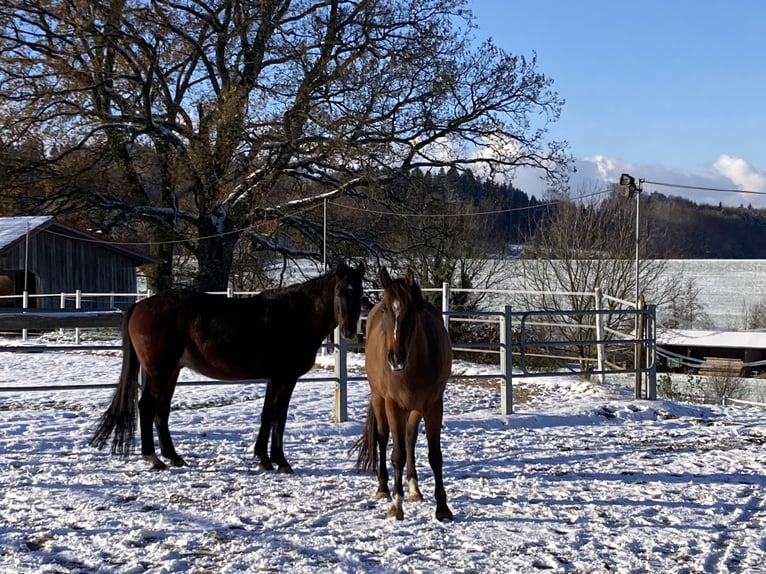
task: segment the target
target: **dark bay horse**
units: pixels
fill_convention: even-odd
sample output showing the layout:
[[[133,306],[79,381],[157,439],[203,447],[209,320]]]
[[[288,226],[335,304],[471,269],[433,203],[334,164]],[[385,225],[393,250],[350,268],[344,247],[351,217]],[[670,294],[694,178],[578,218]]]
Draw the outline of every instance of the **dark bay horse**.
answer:
[[[208,377],[224,380],[267,379],[268,384],[261,416],[261,424],[254,450],[262,469],[290,473],[292,469],[283,453],[283,437],[290,398],[298,378],[313,366],[318,348],[338,324],[344,337],[354,338],[361,307],[364,265],[355,269],[343,264],[332,271],[298,285],[266,291],[252,297],[236,298],[183,290],[168,290],[134,304],[126,313],[123,325],[123,359],[121,375],[113,398],[89,444],[103,449],[114,432],[111,447],[112,454],[127,456],[133,451],[137,410],[140,415],[142,455],[156,470],[167,468],[155,453],[152,425],[156,425],[161,453],[174,467],[186,464],[176,452],[168,428],[171,401],[181,367],[188,367]],[[138,401],[139,365],[147,381]],[[271,450],[267,446],[271,434]]]
[[[365,361],[371,396],[364,431],[357,443],[358,453],[357,468],[378,475],[377,498],[390,498],[385,454],[390,431],[393,444],[391,459],[394,472],[394,494],[389,516],[403,520],[403,468],[406,461],[409,501],[422,500],[415,464],[415,447],[420,421],[424,419],[431,467],[435,481],[436,518],[442,521],[454,519],[447,502],[442,473],[443,461],[440,440],[443,411],[443,395],[451,370],[452,353],[450,340],[439,310],[425,300],[411,270],[401,279],[392,280],[384,267],[379,274],[384,291],[382,300],[370,312],[367,320]]]

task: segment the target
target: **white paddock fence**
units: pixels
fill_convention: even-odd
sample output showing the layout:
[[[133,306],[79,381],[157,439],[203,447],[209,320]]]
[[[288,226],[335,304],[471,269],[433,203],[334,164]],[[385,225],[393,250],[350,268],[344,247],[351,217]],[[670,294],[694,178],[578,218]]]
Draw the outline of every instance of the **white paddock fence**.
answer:
[[[607,374],[636,374],[636,398],[656,399],[655,306],[637,309],[635,304],[601,294],[599,290],[584,293],[457,289],[443,283],[442,288],[423,289],[428,292],[441,294],[445,326],[484,326],[488,334],[480,341],[453,341],[453,351],[457,353],[477,353],[496,358],[491,362],[497,367],[483,374],[453,375],[454,379],[498,379],[502,414],[511,414],[513,407],[513,380],[538,377],[562,376],[597,377],[602,380]],[[82,310],[86,303],[107,298],[111,305],[116,301],[135,301],[151,296],[152,292],[130,293],[77,293],[18,296],[22,307],[0,309],[0,331],[23,330],[22,339],[26,339],[27,330],[75,328],[75,345],[0,345],[0,352],[89,350],[120,349],[120,345],[82,344],[79,330],[97,327],[119,327],[123,312],[118,309]],[[463,292],[481,292],[509,302],[516,296],[539,296],[546,299],[573,297],[593,298],[593,308],[588,310],[551,309],[547,310],[515,310],[508,304],[498,306],[499,310],[467,311],[450,308],[451,295]],[[366,376],[348,374],[347,352],[363,350],[363,344],[347,344],[337,331],[324,347],[334,354],[334,372],[326,377],[301,378],[300,381],[325,381],[335,383],[334,419],[339,422],[347,420],[347,386],[349,381],[366,380]],[[112,388],[114,384],[88,384],[64,387],[29,386],[11,387],[0,383],[0,392],[67,390],[86,388]],[[42,310],[29,303],[44,297],[56,297],[60,302],[60,309]],[[251,383],[256,381],[186,381],[178,385],[210,385]],[[222,293],[230,297],[252,295],[252,292],[230,292]],[[592,355],[583,352],[585,348],[594,351]]]

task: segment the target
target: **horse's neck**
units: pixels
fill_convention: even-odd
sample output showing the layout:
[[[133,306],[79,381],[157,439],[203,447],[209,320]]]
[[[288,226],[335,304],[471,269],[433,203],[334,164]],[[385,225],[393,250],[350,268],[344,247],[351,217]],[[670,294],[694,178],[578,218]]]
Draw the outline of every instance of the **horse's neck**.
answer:
[[[413,339],[413,345],[418,340],[429,346],[435,343],[434,332],[439,329],[443,328],[442,323],[441,315],[435,307],[430,307],[427,305],[424,309],[416,314],[415,331],[416,335],[416,339]]]
[[[337,325],[334,306],[334,298],[336,278],[335,274],[333,273],[321,277],[316,280],[316,285],[310,285],[308,289],[304,292],[308,300],[308,304],[313,306],[313,313],[309,313],[310,320],[315,329],[322,333],[320,338],[323,338],[333,330]]]

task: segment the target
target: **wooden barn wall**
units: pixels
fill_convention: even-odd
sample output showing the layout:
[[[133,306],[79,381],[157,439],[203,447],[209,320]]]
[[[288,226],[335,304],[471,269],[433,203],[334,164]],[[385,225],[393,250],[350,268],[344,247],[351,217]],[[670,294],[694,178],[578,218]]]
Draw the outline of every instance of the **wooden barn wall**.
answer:
[[[38,277],[34,292],[48,294],[65,292],[72,293],[78,289],[84,292],[103,293],[115,292],[122,293],[134,293],[136,289],[136,271],[134,261],[128,257],[106,249],[96,244],[51,234],[43,231],[30,237],[28,269]],[[25,266],[25,245],[23,241],[6,251],[0,259],[0,270],[23,270]],[[108,308],[115,306],[123,308],[134,299],[114,301],[106,299],[83,301],[82,308]],[[58,308],[60,304],[60,297],[39,299],[36,306],[47,308]],[[74,301],[69,301],[66,306],[74,308]]]

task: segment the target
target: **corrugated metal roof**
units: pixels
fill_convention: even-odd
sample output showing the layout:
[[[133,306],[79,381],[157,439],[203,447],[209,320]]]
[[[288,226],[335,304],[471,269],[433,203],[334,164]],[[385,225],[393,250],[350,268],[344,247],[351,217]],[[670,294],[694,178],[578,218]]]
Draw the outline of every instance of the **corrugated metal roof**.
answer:
[[[22,216],[18,217],[0,217],[0,251],[26,235],[28,228],[30,231],[47,223],[54,218],[51,216]]]
[[[117,243],[112,243],[107,239],[79,229],[58,221],[52,216],[21,216],[17,217],[0,217],[0,252],[16,242],[23,241],[28,229],[33,234],[45,229],[72,238],[97,243],[106,249],[119,253],[134,260],[136,265],[147,264],[160,264],[160,260],[130,246]]]

